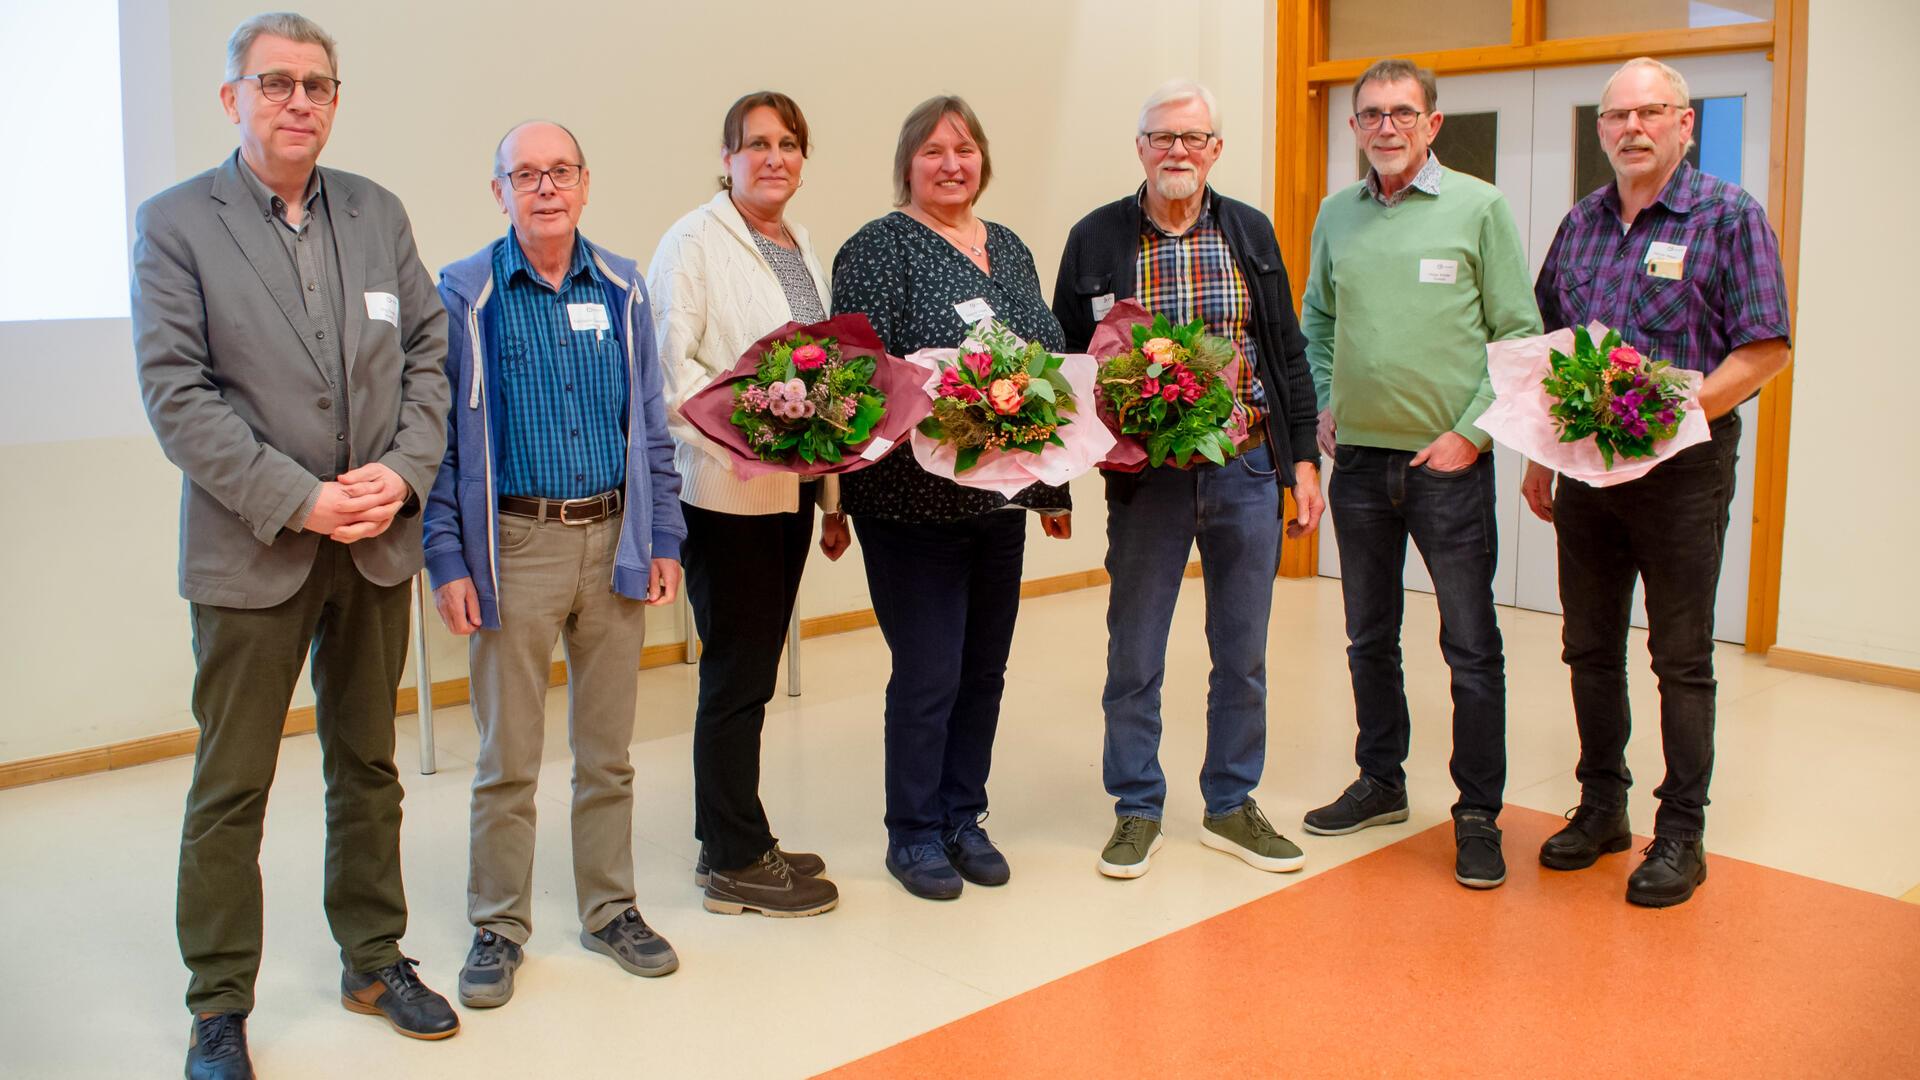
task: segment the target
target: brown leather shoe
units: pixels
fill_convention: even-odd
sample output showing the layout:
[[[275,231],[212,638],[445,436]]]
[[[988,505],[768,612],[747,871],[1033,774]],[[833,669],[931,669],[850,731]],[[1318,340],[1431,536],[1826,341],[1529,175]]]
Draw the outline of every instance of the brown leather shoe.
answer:
[[[739,914],[754,910],[769,917],[799,917],[819,914],[836,907],[838,899],[837,887],[826,879],[798,873],[775,847],[747,867],[732,871],[710,870],[702,905],[709,911],[722,914]]]
[[[779,849],[776,844],[775,849],[795,873],[808,877],[819,877],[825,873],[826,865],[823,858],[817,854],[800,852],[789,852]],[[705,888],[708,884],[710,869],[707,850],[703,844],[699,853],[694,870],[694,882],[697,887]]]

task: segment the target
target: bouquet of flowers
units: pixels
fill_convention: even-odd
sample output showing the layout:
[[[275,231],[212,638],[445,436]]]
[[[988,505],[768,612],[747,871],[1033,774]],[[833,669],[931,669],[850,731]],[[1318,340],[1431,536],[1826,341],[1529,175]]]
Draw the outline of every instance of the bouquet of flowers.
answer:
[[[816,475],[854,471],[880,459],[926,415],[928,403],[918,391],[918,369],[887,353],[864,315],[849,313],[812,326],[790,322],[755,342],[724,377],[717,378],[683,402],[680,416],[702,436],[708,451],[724,458],[741,480],[772,471]]]
[[[938,382],[930,414],[918,427],[924,435],[955,447],[955,473],[968,472],[987,451],[1019,451],[1036,454],[1049,446],[1065,446],[1058,429],[1071,423],[1062,414],[1076,411],[1073,391],[1061,369],[1064,360],[1036,342],[1023,342],[1001,323],[989,321],[978,326],[956,360],[938,363]]]
[[[1671,439],[1678,429],[1687,398],[1687,381],[1665,361],[1656,361],[1621,343],[1619,333],[1609,330],[1597,346],[1585,327],[1574,329],[1574,348],[1570,354],[1552,350],[1550,369],[1542,385],[1554,402],[1549,410],[1564,443],[1591,437],[1609,470],[1616,456],[1632,458],[1652,457],[1656,440]]]
[[[1611,486],[1641,477],[1663,460],[1710,437],[1705,417],[1697,403],[1701,374],[1647,358],[1603,325],[1595,324],[1528,338],[1489,343],[1489,374],[1496,398],[1475,424],[1486,433],[1534,461],[1595,487]]]
[[[1147,464],[1158,468],[1170,457],[1178,467],[1186,467],[1196,454],[1218,465],[1238,452],[1230,427],[1237,403],[1222,373],[1235,359],[1231,342],[1203,333],[1200,319],[1175,328],[1163,314],[1154,316],[1152,323],[1136,322],[1131,329],[1131,347],[1102,361],[1097,383],[1119,432],[1139,438],[1144,445]]]

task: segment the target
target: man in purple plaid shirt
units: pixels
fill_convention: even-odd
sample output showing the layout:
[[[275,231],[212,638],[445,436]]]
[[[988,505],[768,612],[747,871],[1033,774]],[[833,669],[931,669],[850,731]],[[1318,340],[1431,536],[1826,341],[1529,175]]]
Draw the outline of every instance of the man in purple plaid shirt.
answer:
[[[1662,739],[1667,767],[1651,843],[1626,889],[1629,902],[1660,908],[1685,902],[1705,878],[1704,813],[1712,767],[1716,688],[1712,663],[1714,606],[1734,485],[1740,422],[1736,410],[1790,361],[1784,278],[1775,237],[1762,207],[1737,186],[1702,173],[1685,161],[1697,120],[1684,77],[1664,63],[1639,57],[1618,69],[1603,89],[1597,130],[1616,179],[1577,204],[1561,224],[1536,283],[1536,297],[1546,330],[1601,322],[1644,353],[1705,374],[1699,398],[1713,433],[1710,442],[1686,449],[1635,481],[1599,489],[1555,474],[1530,462],[1522,492],[1535,515],[1556,525],[1564,644],[1582,750],[1576,771],[1583,794],[1566,827],[1546,841],[1539,856],[1546,867],[1575,871],[1632,844],[1625,799],[1631,780],[1624,756],[1630,729],[1625,658],[1635,578],[1644,579],[1652,667],[1660,683]]]

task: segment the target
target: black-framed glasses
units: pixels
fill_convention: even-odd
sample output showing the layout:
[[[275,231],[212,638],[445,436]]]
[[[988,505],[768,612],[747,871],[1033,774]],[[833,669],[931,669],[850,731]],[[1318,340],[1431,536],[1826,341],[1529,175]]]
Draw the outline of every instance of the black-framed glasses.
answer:
[[[1636,116],[1643,126],[1651,125],[1674,111],[1691,107],[1668,103],[1656,102],[1629,108],[1618,108],[1598,112],[1599,123],[1604,127],[1615,130],[1624,127],[1629,116]]]
[[[1172,149],[1176,139],[1190,151],[1197,152],[1204,150],[1217,135],[1212,131],[1151,131],[1141,133],[1151,148],[1163,151]]]
[[[514,191],[525,193],[537,191],[543,178],[550,180],[555,189],[562,190],[572,189],[578,186],[584,174],[583,166],[571,163],[562,163],[548,169],[518,168],[506,173],[495,174],[498,178],[506,180]]]
[[[1401,105],[1390,110],[1371,108],[1358,110],[1353,117],[1363,130],[1374,130],[1379,128],[1384,120],[1390,118],[1394,126],[1401,130],[1411,130],[1421,115],[1427,115],[1424,111]]]
[[[311,104],[323,106],[332,102],[336,96],[341,80],[325,76],[309,76],[303,79],[296,79],[281,72],[239,76],[235,81],[253,80],[257,83],[262,97],[271,102],[283,102],[290,99],[296,84],[303,88],[306,98]]]

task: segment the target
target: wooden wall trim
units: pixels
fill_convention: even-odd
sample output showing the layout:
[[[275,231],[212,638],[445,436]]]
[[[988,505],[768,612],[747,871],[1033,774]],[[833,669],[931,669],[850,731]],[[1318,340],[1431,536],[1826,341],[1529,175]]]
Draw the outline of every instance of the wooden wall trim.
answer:
[[[1543,41],[1528,45],[1506,44],[1404,54],[1406,58],[1441,75],[1624,61],[1640,55],[1692,55],[1769,49],[1775,42],[1775,23],[1762,22],[1701,29],[1680,29]],[[1358,77],[1371,64],[1373,57],[1322,61],[1307,66],[1307,81],[1317,84],[1348,82]]]
[[[1276,235],[1288,273],[1296,310],[1301,302],[1308,275],[1312,225],[1325,189],[1326,110],[1321,88],[1312,84],[1307,75],[1310,64],[1326,55],[1328,13],[1326,0],[1280,0],[1277,20],[1280,40],[1276,49],[1275,167],[1274,220]],[[1279,575],[1292,578],[1312,577],[1317,573],[1318,531],[1300,539],[1283,539]],[[1283,506],[1289,520],[1298,513],[1289,493]]]
[[[1843,680],[1859,682],[1920,693],[1920,669],[1910,668],[1777,647],[1767,653],[1766,662],[1769,667]]]

